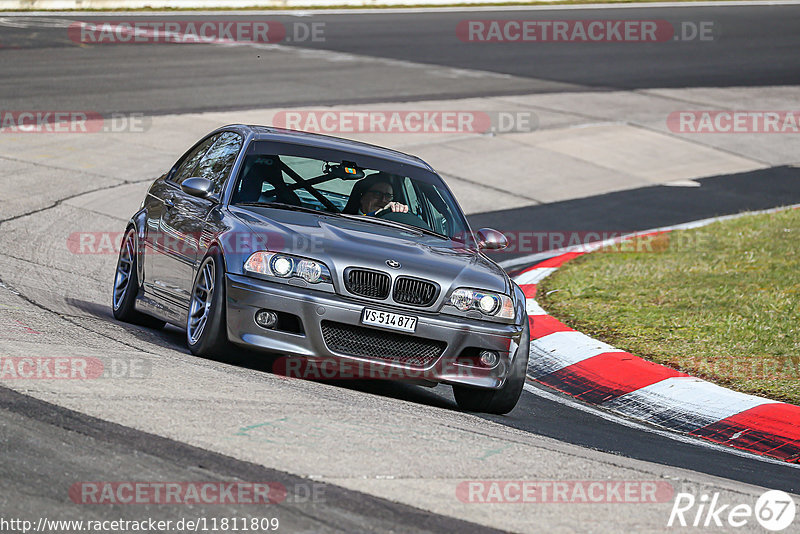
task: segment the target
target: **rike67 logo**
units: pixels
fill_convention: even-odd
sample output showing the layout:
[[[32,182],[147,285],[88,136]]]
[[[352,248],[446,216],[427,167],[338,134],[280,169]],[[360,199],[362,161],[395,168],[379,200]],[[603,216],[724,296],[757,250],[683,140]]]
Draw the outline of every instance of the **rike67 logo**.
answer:
[[[721,502],[719,493],[701,495],[698,500],[692,493],[677,493],[667,525],[669,527],[715,527],[738,528],[751,524],[753,519],[766,530],[776,532],[785,530],[793,523],[796,513],[796,505],[790,494],[777,490],[770,490],[760,496],[754,506],[742,503],[735,504]]]

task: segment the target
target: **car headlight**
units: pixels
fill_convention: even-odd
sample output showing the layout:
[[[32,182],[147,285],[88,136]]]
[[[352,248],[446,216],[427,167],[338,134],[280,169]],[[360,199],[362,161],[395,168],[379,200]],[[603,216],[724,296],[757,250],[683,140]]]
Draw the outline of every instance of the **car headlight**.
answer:
[[[294,263],[293,258],[281,255],[274,255],[269,264],[273,273],[280,277],[290,277],[294,268]]]
[[[323,266],[318,262],[311,260],[301,260],[296,269],[298,275],[309,283],[317,283],[322,279],[323,273]]]
[[[508,319],[514,319],[515,313],[512,299],[506,295],[471,289],[461,288],[454,291],[450,297],[450,303],[455,307],[461,311],[478,310],[484,315]]]
[[[250,255],[244,265],[244,271],[283,278],[299,277],[311,284],[323,282],[331,283],[330,271],[325,264],[314,260],[283,254],[265,251],[258,251]]]

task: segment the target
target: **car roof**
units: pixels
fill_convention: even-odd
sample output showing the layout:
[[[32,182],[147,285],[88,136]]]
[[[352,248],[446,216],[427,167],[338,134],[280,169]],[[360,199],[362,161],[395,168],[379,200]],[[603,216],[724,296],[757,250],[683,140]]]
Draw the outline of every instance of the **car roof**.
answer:
[[[432,167],[423,160],[415,156],[391,149],[358,141],[320,134],[274,127],[269,126],[236,124],[232,124],[218,129],[217,131],[234,130],[246,135],[251,134],[254,140],[262,140],[301,144],[323,148],[338,149],[348,152],[391,160],[411,165],[433,171]]]

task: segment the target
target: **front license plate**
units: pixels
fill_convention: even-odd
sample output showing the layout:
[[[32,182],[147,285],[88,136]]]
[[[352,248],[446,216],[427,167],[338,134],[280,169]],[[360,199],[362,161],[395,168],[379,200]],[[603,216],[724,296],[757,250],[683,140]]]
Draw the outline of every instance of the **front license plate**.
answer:
[[[371,325],[411,333],[415,332],[417,321],[417,317],[409,316],[388,312],[380,311],[369,309],[364,309],[361,320],[363,324]]]

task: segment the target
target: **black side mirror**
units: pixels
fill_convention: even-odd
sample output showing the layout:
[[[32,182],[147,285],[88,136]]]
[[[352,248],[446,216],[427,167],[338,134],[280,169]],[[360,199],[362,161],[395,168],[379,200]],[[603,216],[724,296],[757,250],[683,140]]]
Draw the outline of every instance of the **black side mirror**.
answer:
[[[199,198],[208,199],[213,193],[214,187],[214,183],[206,178],[198,177],[192,177],[185,180],[181,183],[181,189],[188,194]]]
[[[496,230],[488,228],[483,228],[478,230],[476,234],[478,242],[479,249],[486,250],[498,250],[506,248],[508,245],[508,240],[504,234]]]

